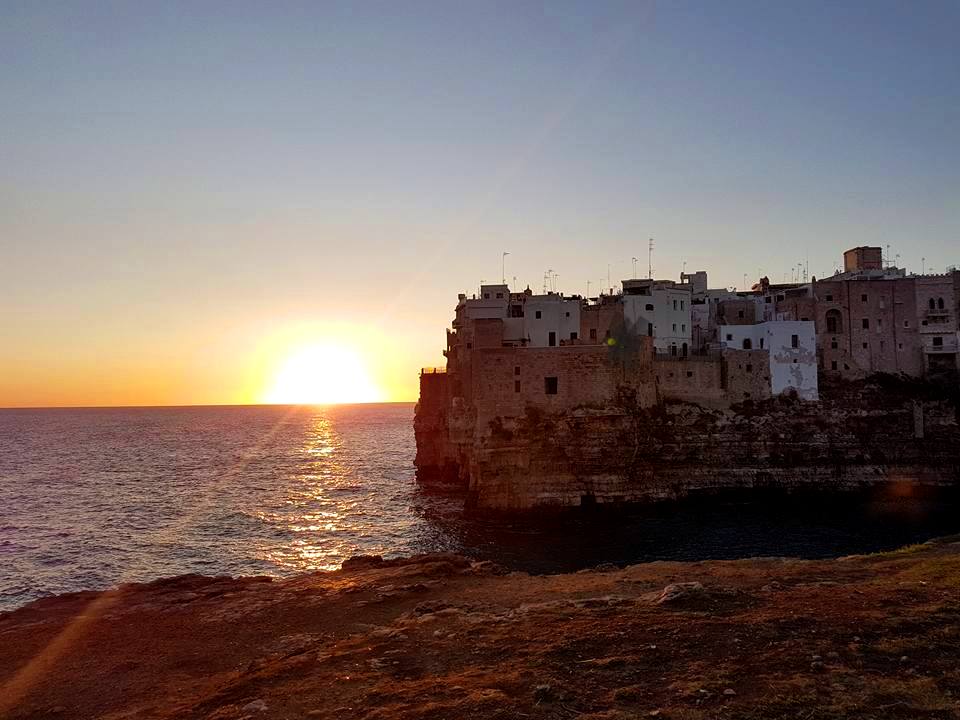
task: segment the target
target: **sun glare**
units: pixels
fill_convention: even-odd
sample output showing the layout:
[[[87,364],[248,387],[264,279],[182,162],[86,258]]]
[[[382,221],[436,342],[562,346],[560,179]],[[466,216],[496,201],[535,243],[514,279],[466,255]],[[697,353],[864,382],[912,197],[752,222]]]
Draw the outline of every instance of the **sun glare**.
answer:
[[[282,361],[263,400],[268,403],[285,404],[327,404],[376,402],[382,399],[380,392],[369,376],[362,358],[353,349],[331,344],[317,344],[297,349]]]

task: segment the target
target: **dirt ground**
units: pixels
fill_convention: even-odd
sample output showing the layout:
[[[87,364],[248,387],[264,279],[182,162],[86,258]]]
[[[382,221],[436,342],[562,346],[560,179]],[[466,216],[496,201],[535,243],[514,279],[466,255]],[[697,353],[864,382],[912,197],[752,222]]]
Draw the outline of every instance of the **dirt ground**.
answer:
[[[604,567],[569,575],[529,576],[454,556],[434,555],[396,561],[354,559],[343,570],[280,581],[185,576],[98,593],[80,593],[42,600],[0,617],[0,718],[199,718],[268,720],[284,718],[450,719],[481,718],[649,718],[960,718],[960,537],[883,554],[824,561],[781,559],[640,564],[622,569]]]

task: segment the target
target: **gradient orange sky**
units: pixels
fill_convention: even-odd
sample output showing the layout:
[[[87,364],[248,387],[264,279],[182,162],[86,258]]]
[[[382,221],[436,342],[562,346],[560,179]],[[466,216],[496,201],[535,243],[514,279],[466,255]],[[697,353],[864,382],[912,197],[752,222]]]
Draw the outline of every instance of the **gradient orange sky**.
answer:
[[[444,363],[441,353],[457,294],[500,279],[501,251],[508,251],[506,277],[538,291],[549,268],[567,294],[631,276],[633,256],[645,276],[647,237],[655,237],[654,274],[663,279],[706,268],[712,287],[741,286],[763,273],[779,282],[806,259],[817,277],[832,273],[846,247],[886,244],[910,270],[940,269],[958,259],[960,169],[960,82],[954,33],[960,12],[951,2],[907,5],[879,0],[865,3],[570,2],[382,5],[350,2],[297,5],[167,3],[123,6],[36,2],[4,4],[0,14],[0,406],[247,403],[265,400],[288,357],[322,343],[357,353],[383,400],[415,400],[419,366]]]

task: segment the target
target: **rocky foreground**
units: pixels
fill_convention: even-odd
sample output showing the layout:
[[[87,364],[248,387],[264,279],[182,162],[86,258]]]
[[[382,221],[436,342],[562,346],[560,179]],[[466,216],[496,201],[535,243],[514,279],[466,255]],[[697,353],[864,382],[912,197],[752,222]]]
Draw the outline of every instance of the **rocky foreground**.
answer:
[[[641,564],[623,569],[603,567],[570,575],[528,576],[454,556],[435,555],[392,561],[364,557],[347,562],[343,570],[279,581],[188,576],[123,587],[107,593],[80,593],[42,600],[0,617],[0,718],[201,718],[266,720],[276,718],[581,718],[594,720],[628,718],[960,718],[960,536],[886,554],[821,561],[782,559]]]

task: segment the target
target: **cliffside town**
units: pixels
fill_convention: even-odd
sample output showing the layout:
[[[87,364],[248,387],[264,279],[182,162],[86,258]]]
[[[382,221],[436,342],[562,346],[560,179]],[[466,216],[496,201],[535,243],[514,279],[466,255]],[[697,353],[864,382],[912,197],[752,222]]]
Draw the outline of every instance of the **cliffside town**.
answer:
[[[916,276],[883,264],[880,248],[860,247],[844,253],[844,271],[824,280],[776,285],[763,278],[749,291],[709,290],[705,271],[683,274],[680,281],[633,279],[623,281],[621,290],[587,298],[554,293],[511,292],[507,285],[483,285],[478,297],[459,296],[452,328],[447,331],[446,368],[423,369],[415,422],[417,475],[423,483],[450,483],[467,490],[469,506],[488,510],[518,510],[657,500],[731,487],[808,487],[850,489],[894,480],[934,486],[953,485],[960,479],[960,447],[957,418],[959,272]]]

